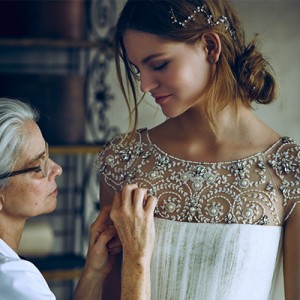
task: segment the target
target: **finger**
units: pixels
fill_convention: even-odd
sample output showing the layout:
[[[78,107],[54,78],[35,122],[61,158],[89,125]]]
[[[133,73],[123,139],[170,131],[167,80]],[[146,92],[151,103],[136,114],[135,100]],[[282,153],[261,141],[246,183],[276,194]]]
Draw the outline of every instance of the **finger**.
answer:
[[[114,255],[118,254],[118,253],[122,252],[122,247],[120,246],[116,247],[115,247],[111,249],[109,248],[108,250],[109,254]]]
[[[117,235],[116,233],[114,240],[113,238],[109,243],[108,246],[109,250],[110,249],[122,246],[121,242],[118,236]]]
[[[146,201],[147,194],[147,190],[143,188],[139,188],[134,191],[133,200],[133,205],[135,209],[138,209],[143,208],[144,204],[145,199]]]
[[[114,196],[113,200],[112,207],[110,214],[110,218],[113,222],[114,221],[118,211],[119,211],[121,204],[121,195],[120,193],[116,193]]]
[[[108,226],[104,226],[104,225],[98,230],[90,230],[89,239],[89,248],[93,247],[96,242],[98,241],[99,237],[104,231],[108,229]]]
[[[112,210],[115,210],[119,208],[121,204],[121,197],[120,193],[115,193],[113,200],[112,206]]]
[[[90,247],[94,245],[98,238],[101,233],[108,228],[109,224],[109,215],[111,208],[111,206],[105,206],[98,215],[95,221],[91,224],[90,228],[89,239],[89,245]]]
[[[149,212],[149,213],[153,214],[156,206],[157,206],[158,201],[157,197],[150,195],[149,197],[148,195],[145,206],[145,211]]]
[[[109,243],[117,234],[116,230],[114,228],[110,228],[108,229],[102,233],[100,235],[95,244],[96,247],[107,247]]]
[[[98,225],[105,223],[108,221],[109,221],[109,215],[111,210],[111,206],[109,204],[108,206],[104,206],[101,210],[96,219],[93,223],[92,226],[96,227],[96,229]]]
[[[139,187],[135,184],[127,184],[129,185],[125,185],[122,191],[122,195],[121,204],[125,209],[130,209],[132,207],[132,203],[134,191]]]

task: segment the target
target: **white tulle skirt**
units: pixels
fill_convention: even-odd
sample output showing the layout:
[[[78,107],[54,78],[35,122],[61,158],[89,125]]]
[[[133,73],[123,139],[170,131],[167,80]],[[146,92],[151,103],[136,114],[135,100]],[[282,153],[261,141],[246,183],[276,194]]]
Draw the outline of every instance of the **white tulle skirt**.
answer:
[[[156,244],[152,260],[151,270],[152,300],[230,300],[234,299],[241,300],[268,300],[273,298],[272,293],[279,270],[281,251],[282,226],[266,226],[256,225],[185,223],[156,218]]]

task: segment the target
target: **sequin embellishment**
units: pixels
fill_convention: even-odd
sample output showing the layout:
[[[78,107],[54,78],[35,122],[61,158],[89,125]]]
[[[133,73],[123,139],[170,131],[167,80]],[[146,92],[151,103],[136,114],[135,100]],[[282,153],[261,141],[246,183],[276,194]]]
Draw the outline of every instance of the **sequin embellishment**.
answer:
[[[282,225],[300,199],[300,173],[299,168],[300,162],[299,145],[289,138],[283,137],[264,152],[256,154],[244,159],[231,162],[205,163],[193,162],[175,158],[165,153],[150,141],[147,130],[140,130],[135,141],[125,146],[119,142],[121,138],[116,138],[109,143],[100,154],[96,163],[108,186],[117,192],[126,183],[136,183],[140,186],[147,188],[149,192],[157,196],[159,200],[155,213],[157,217],[184,222],[189,222],[267,225]]]

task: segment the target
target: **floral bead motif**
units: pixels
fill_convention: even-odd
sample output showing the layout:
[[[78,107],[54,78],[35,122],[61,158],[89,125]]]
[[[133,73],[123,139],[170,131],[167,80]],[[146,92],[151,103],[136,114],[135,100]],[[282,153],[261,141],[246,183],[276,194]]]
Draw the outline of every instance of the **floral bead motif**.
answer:
[[[300,162],[299,147],[292,139],[283,137],[264,152],[253,155],[247,158],[230,162],[204,163],[187,161],[173,157],[164,152],[151,142],[147,130],[139,130],[135,140],[129,144],[120,143],[121,137],[116,138],[109,143],[100,154],[96,163],[107,184],[116,191],[121,189],[127,183],[136,183],[140,186],[147,188],[149,192],[158,197],[159,201],[155,211],[157,217],[184,222],[219,223],[265,225],[282,225],[284,221],[284,207],[293,204],[286,215],[290,214],[293,208],[300,200],[300,173],[299,168]]]

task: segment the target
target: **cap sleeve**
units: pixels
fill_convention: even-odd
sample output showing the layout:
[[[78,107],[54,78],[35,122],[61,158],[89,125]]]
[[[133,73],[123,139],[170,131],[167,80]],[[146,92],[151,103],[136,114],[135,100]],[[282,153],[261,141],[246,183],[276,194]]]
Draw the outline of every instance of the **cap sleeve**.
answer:
[[[291,215],[295,207],[300,201],[300,145],[296,143],[290,138],[285,137],[282,139],[283,143],[279,148],[272,156],[270,163],[279,178],[280,183],[278,187],[283,198],[284,220],[285,222]]]
[[[120,170],[121,166],[120,165],[120,157],[118,149],[118,146],[122,140],[122,135],[114,138],[104,145],[102,150],[99,153],[96,160],[95,165],[98,168],[100,176],[100,180],[105,182],[105,185],[109,186],[114,192],[119,191],[121,183],[120,176],[121,175]]]
[[[113,139],[105,145],[103,149],[99,154],[95,164],[98,168],[100,173],[100,180],[104,180],[105,184],[111,188],[115,192],[120,191],[123,187],[126,182],[130,182],[131,178],[134,176],[136,163],[140,160],[145,150],[148,146],[141,140],[141,131],[138,131],[133,140],[128,141],[128,137],[120,136]]]

